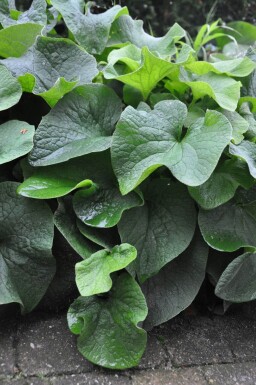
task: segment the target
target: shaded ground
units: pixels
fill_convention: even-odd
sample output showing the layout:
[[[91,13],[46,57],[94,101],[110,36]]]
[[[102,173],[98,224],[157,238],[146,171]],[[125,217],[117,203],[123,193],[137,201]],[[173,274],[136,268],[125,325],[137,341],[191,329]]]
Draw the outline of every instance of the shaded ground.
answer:
[[[174,385],[256,385],[256,322],[244,316],[231,315],[222,317],[216,316],[212,319],[205,317],[188,317],[181,316],[156,329],[150,333],[148,347],[139,368],[123,372],[104,370],[89,363],[79,354],[76,348],[76,337],[71,335],[67,327],[65,315],[51,316],[41,313],[28,316],[21,321],[0,321],[0,385],[7,385]]]

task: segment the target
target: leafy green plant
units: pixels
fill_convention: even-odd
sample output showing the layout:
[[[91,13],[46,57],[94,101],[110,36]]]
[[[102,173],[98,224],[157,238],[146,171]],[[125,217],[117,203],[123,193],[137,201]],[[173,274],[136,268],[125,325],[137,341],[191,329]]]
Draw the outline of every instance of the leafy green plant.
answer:
[[[112,369],[125,369],[138,364],[145,349],[147,337],[146,331],[174,317],[193,302],[204,280],[209,278],[219,298],[234,303],[256,300],[256,52],[252,35],[256,36],[256,27],[247,23],[238,23],[220,31],[218,22],[203,26],[193,43],[181,26],[174,24],[162,38],[153,37],[144,31],[142,21],[131,19],[127,8],[117,5],[102,13],[94,14],[89,3],[79,0],[34,0],[30,8],[23,12],[16,9],[13,1],[3,0],[0,9],[0,74],[0,229],[0,304],[19,303],[24,313],[31,311],[40,303],[55,274],[55,260],[52,254],[52,246],[59,232],[80,258],[74,268],[79,296],[68,309],[68,323],[71,331],[78,335],[78,350],[93,363]],[[239,40],[241,28],[246,31],[248,40]],[[210,41],[216,46],[213,54],[205,47]],[[57,27],[60,23],[67,37],[61,36]],[[34,111],[32,101],[41,107]],[[202,48],[207,53],[201,61]],[[216,256],[218,251],[224,259]]]

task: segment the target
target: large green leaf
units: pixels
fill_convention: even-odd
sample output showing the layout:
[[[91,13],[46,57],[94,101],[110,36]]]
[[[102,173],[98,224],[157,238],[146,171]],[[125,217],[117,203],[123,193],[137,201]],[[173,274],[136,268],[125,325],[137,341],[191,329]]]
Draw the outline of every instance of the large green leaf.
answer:
[[[87,85],[78,87],[64,97],[42,120],[36,132],[34,140],[34,147],[30,155],[30,163],[34,166],[44,166],[59,163],[82,155],[105,150],[110,147],[115,124],[119,117],[121,112],[121,102],[113,90],[101,84],[89,84]]]
[[[47,4],[45,0],[33,0],[30,7],[27,11],[23,12],[17,11],[16,8],[12,9],[10,2],[7,0],[2,0],[3,3],[0,8],[0,22],[4,28],[5,28],[11,25],[17,24],[30,23],[34,23],[43,25],[47,24],[47,17],[46,10]],[[13,10],[17,16],[17,18],[12,18],[12,14]]]
[[[214,99],[218,104],[221,107],[227,110],[232,111],[236,110],[238,101],[240,96],[240,91],[241,83],[225,75],[221,75],[210,72],[204,75],[197,75],[193,74],[181,69],[179,79],[179,81],[185,84],[191,88],[193,94],[194,100],[200,99],[207,95]]]
[[[165,60],[158,57],[151,53],[147,47],[143,47],[141,51],[141,59],[140,64],[135,62],[134,67],[128,74],[127,71],[118,72],[118,66],[117,68],[113,65],[116,63],[112,60],[103,72],[106,79],[116,79],[137,89],[140,90],[145,100],[148,96],[152,89],[157,85],[159,81],[166,77],[169,73],[177,68],[177,65]],[[130,57],[134,51],[134,47],[133,49],[132,46],[128,46],[132,52],[129,52]],[[125,55],[122,61],[126,60],[127,64],[127,57]],[[125,50],[127,53],[127,46],[120,50]],[[131,68],[131,59],[128,63]]]
[[[16,195],[16,190],[19,183],[11,182],[4,182],[0,184],[0,248],[0,304],[15,302],[19,303],[26,312],[31,311],[38,303],[45,293],[53,277],[55,270],[55,261],[52,256],[51,251],[53,236],[53,220],[51,211],[45,203],[31,200]]]
[[[126,108],[122,114],[113,137],[112,152],[113,168],[118,179],[121,192],[125,194],[132,190],[151,174],[154,170],[163,165],[169,168],[175,177],[183,183],[192,186],[200,185],[208,179],[216,166],[223,150],[230,141],[232,128],[227,118],[217,111],[206,111],[205,118],[198,119],[188,130],[185,135],[182,130],[187,114],[187,107],[179,101],[160,101],[151,112],[136,110],[130,106]]]
[[[233,155],[246,161],[248,165],[251,174],[255,179],[256,177],[256,143],[245,140],[240,143],[241,144],[235,145],[231,143],[229,148],[229,152]]]
[[[93,227],[86,225],[81,221],[77,218],[77,226],[80,232],[88,239],[94,243],[106,249],[112,249],[116,244],[120,243],[120,239],[119,239],[117,230],[115,227],[111,228],[99,228]]]
[[[216,169],[211,176],[206,182],[199,186],[193,187],[189,187],[189,191],[191,195],[203,209],[212,209],[221,205],[225,203],[230,200],[234,196],[237,189],[240,186],[247,189],[253,186],[254,180],[250,175],[246,163],[237,159],[231,159],[219,164]]]
[[[43,27],[42,25],[30,23],[26,23],[24,24],[19,24],[10,26],[4,29],[0,30],[0,56],[5,58],[12,57],[19,57],[23,55],[28,49],[28,48],[32,46],[35,41],[37,36],[40,35]]]
[[[68,39],[43,37],[39,36],[31,49],[24,55],[18,58],[11,58],[1,61],[20,81],[24,90],[39,95],[45,99],[51,107],[55,105],[58,100],[73,89],[75,85],[89,84],[98,73],[96,60],[83,49]],[[74,67],[74,61],[76,64]]]
[[[225,300],[233,302],[245,302],[250,301],[256,299],[256,253],[246,252],[232,261],[227,267],[222,274],[217,284],[215,291],[216,295]]]
[[[88,225],[103,228],[112,227],[116,225],[120,220],[123,212],[133,207],[140,206],[143,202],[142,198],[137,193],[133,192],[125,196],[121,195],[118,187],[113,186],[108,188],[93,188],[77,192],[74,197],[73,202],[74,209],[79,219]]]
[[[94,244],[89,240],[82,235],[77,226],[77,219],[72,206],[72,197],[68,196],[59,200],[58,208],[54,214],[54,224],[62,234],[73,249],[84,259],[89,258],[91,254],[98,250],[98,246]]]
[[[122,8],[118,5],[115,6],[103,13],[97,14],[90,13],[90,9],[88,6],[85,15],[83,12],[85,6],[81,7],[81,3],[68,0],[52,0],[51,3],[61,14],[67,26],[74,36],[77,42],[89,52],[93,54],[98,54],[102,53],[107,43],[109,37],[111,25],[115,19],[124,14],[129,13],[126,7]]]
[[[241,116],[238,112],[234,111],[229,111],[221,109],[221,113],[225,115],[229,121],[232,127],[232,141],[234,144],[238,144],[244,139],[244,135],[247,131],[249,127],[249,122]]]
[[[134,208],[124,213],[118,227],[122,242],[126,242],[135,246],[138,252],[138,257],[134,263],[133,268],[141,281],[143,281],[158,272],[162,267],[182,253],[188,246],[194,234],[196,223],[196,213],[193,201],[189,196],[185,187],[181,184],[176,182],[172,182],[168,179],[157,179],[151,181],[144,190],[145,205],[138,208]]]
[[[136,248],[128,244],[123,244],[119,246],[115,246],[112,250],[101,250],[93,254],[87,259],[76,264],[75,268],[76,274],[76,283],[79,291],[82,296],[88,296],[108,292],[112,286],[112,279],[110,278],[110,274],[116,271],[123,269],[128,265],[136,258],[137,254]]]
[[[22,94],[22,90],[20,85],[18,81],[12,76],[8,69],[1,65],[0,66],[0,111],[5,110],[11,107],[17,103],[20,99]]]
[[[233,199],[227,203],[220,206],[212,210],[206,210],[200,209],[199,214],[199,225],[203,236],[206,242],[213,248],[217,250],[231,252],[243,247],[256,247],[256,196],[255,189],[247,191],[249,192],[238,191]]]
[[[169,263],[156,275],[143,284],[142,288],[148,304],[149,309],[149,313],[144,325],[147,330],[151,329],[155,326],[165,322],[174,317],[189,306],[196,296],[204,279],[208,253],[208,248],[200,236],[196,235],[189,247],[177,258],[173,261]]]
[[[238,59],[220,61],[213,63],[202,61],[198,61],[190,63],[185,66],[188,70],[198,75],[204,75],[210,72],[213,72],[219,74],[226,74],[232,77],[246,77],[256,68],[256,64],[251,60],[247,56],[242,58],[236,58]]]
[[[111,30],[110,38],[108,42],[108,46],[118,46],[122,45],[126,43],[131,43],[140,48],[144,47],[148,47],[149,50],[158,54],[162,56],[170,56],[176,53],[175,43],[186,35],[186,32],[176,22],[164,36],[160,38],[155,37],[146,33],[143,28],[143,20],[133,20],[129,15],[123,15],[118,18],[113,24]]]
[[[138,284],[128,273],[122,273],[116,280],[109,296],[105,296],[80,297],[72,304],[68,312],[68,321],[71,331],[75,334],[80,334],[78,341],[78,349],[88,360],[96,364],[112,369],[123,369],[132,367],[138,365],[146,346],[147,336],[145,331],[137,326],[138,323],[144,320],[147,314],[147,307],[145,299]]]
[[[28,153],[32,149],[33,145],[34,126],[29,125],[28,123],[16,120],[10,120],[0,126],[0,164],[5,163],[22,156]]]

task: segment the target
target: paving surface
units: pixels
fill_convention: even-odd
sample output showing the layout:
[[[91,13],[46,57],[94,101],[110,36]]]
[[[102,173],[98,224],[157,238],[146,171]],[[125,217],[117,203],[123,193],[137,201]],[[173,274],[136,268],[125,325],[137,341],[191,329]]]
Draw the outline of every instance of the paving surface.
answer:
[[[244,315],[215,316],[211,318],[198,316],[180,316],[153,330],[149,335],[147,350],[139,367],[135,369],[122,372],[106,370],[95,366],[85,360],[76,349],[76,337],[68,331],[65,315],[53,316],[38,313],[16,321],[0,320],[0,385],[7,385],[256,385],[256,322],[254,316],[250,319]]]

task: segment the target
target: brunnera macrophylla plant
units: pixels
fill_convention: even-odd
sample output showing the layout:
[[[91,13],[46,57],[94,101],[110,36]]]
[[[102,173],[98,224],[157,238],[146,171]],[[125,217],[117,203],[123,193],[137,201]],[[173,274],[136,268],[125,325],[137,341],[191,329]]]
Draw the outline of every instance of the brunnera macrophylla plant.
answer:
[[[71,305],[68,311],[69,330],[78,335],[78,350],[91,362],[108,368],[123,369],[138,365],[145,350],[148,330],[174,317],[192,303],[205,279],[209,279],[218,297],[230,304],[256,300],[256,47],[256,27],[243,22],[232,23],[232,28],[217,22],[202,27],[194,41],[177,23],[162,37],[153,37],[144,31],[142,21],[131,19],[127,8],[117,5],[99,14],[81,0],[34,0],[28,11],[22,12],[14,8],[13,1],[3,0],[0,6],[0,124],[0,304],[19,303],[23,313],[33,310],[44,296],[54,276],[56,268],[52,250],[55,232],[59,231],[80,259],[75,266],[75,279],[80,295]],[[26,100],[41,100],[45,111],[36,110],[29,104],[22,104]]]

